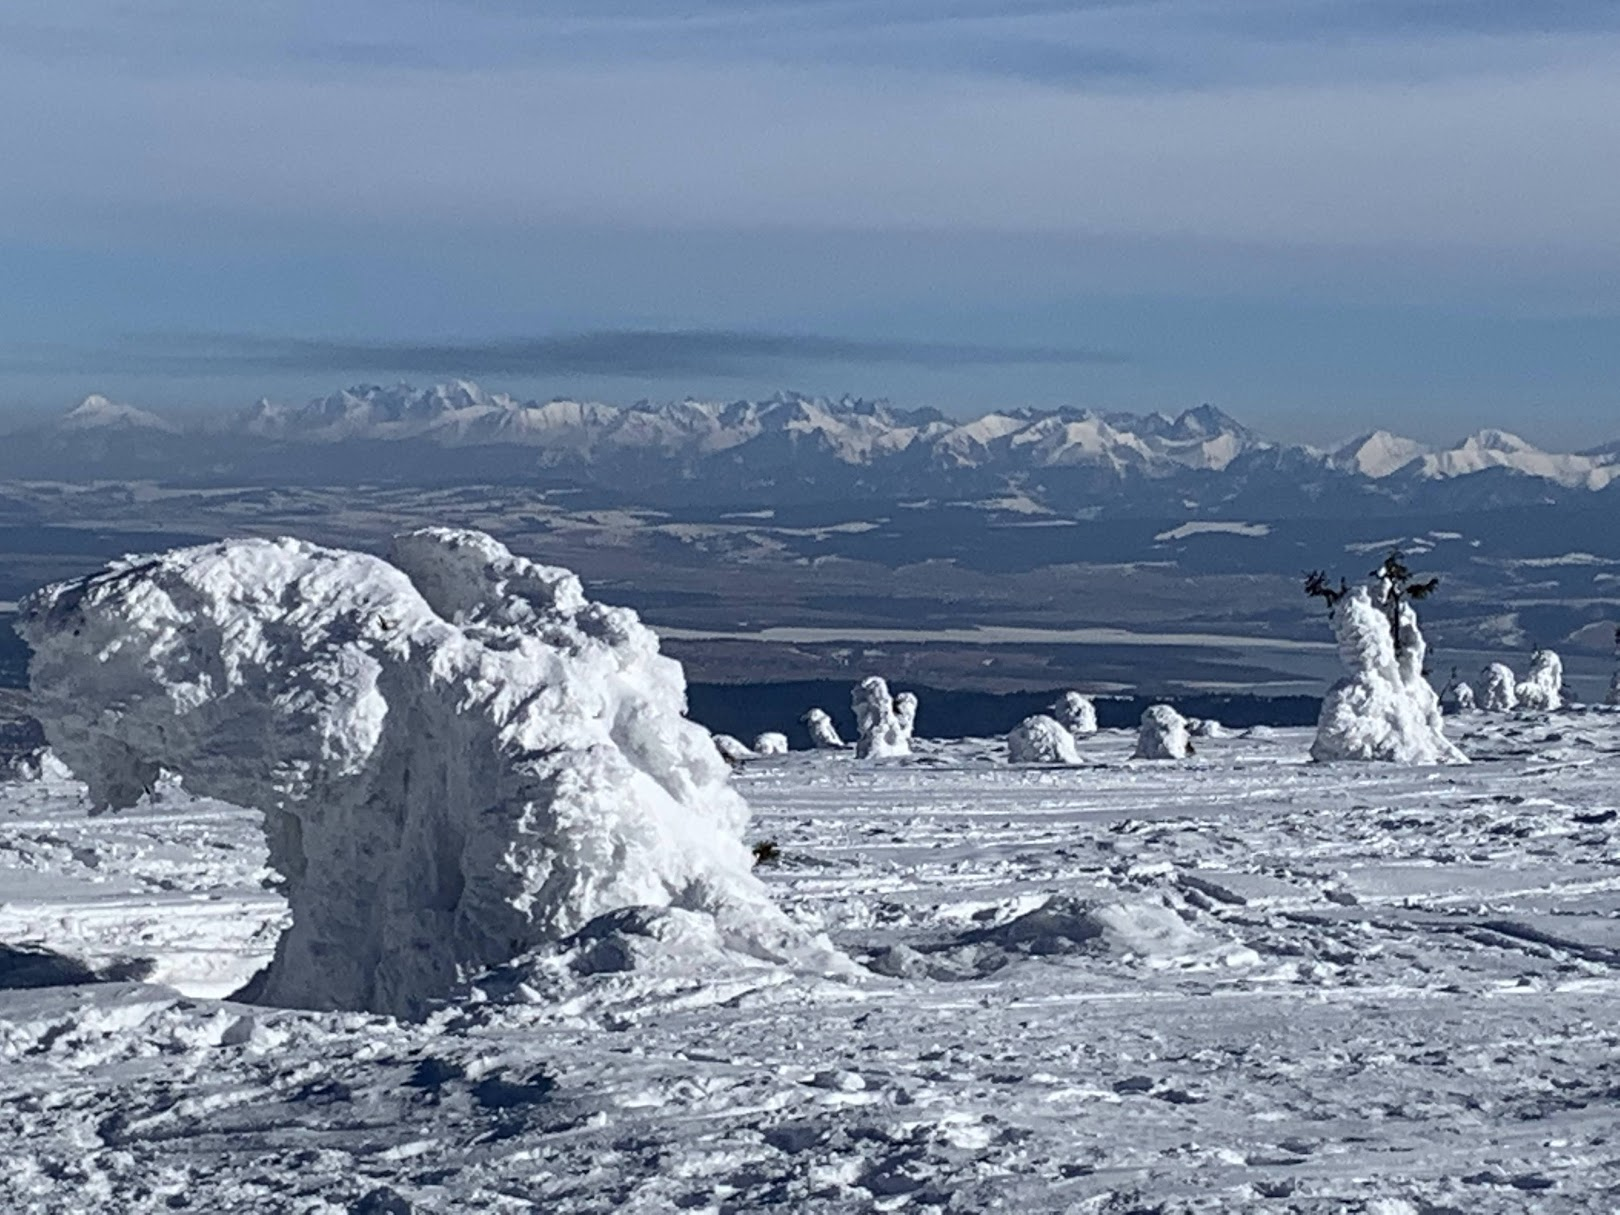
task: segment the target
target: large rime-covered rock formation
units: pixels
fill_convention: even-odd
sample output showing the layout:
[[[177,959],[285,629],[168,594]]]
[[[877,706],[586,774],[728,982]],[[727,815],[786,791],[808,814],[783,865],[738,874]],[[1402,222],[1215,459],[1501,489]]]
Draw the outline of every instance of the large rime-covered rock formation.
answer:
[[[1076,738],[1095,734],[1098,729],[1096,709],[1092,700],[1077,691],[1067,691],[1047,709],[1050,715]]]
[[[1563,668],[1560,657],[1552,650],[1538,649],[1533,656],[1526,679],[1518,684],[1515,690],[1519,707],[1535,711],[1555,711],[1562,707]]]
[[[1009,761],[1014,763],[1078,765],[1080,759],[1073,735],[1055,718],[1044,715],[1035,715],[1025,719],[1007,735]]]
[[[1480,708],[1494,712],[1504,712],[1514,710],[1518,704],[1517,684],[1513,671],[1505,663],[1495,662],[1489,664],[1482,670],[1481,677],[1482,688],[1479,703]]]
[[[741,836],[749,813],[708,733],[684,717],[684,674],[630,610],[588,602],[574,574],[521,559],[480,532],[431,529],[397,537],[388,560],[289,540],[235,540],[115,563],[101,574],[41,590],[22,605],[20,630],[34,650],[31,671],[35,708],[53,745],[102,807],[128,807],[168,768],[193,792],[263,810],[271,864],[283,875],[291,915],[260,995],[269,1003],[414,1015],[470,975],[569,937],[603,914],[641,906],[665,915],[701,915],[737,956],[830,966],[828,946],[798,929],[770,903]]]
[[[844,749],[847,745],[839,734],[829,714],[820,708],[812,708],[805,713],[802,719],[808,730],[813,746],[820,750],[833,750]]]
[[[882,758],[910,755],[910,735],[916,708],[916,697],[906,693],[898,700],[892,696],[886,682],[882,677],[870,676],[857,683],[852,692],[852,706],[856,719],[859,735],[856,747],[857,758]],[[909,705],[901,704],[909,698]]]
[[[1358,587],[1335,604],[1334,623],[1340,654],[1349,674],[1333,685],[1324,701],[1310,755],[1316,760],[1378,760],[1413,764],[1467,762],[1461,751],[1445,737],[1439,698],[1423,674],[1426,647],[1413,609],[1404,601],[1397,604],[1394,631],[1386,611],[1388,583],[1376,578],[1371,586]]]
[[[1187,720],[1170,705],[1156,704],[1145,709],[1140,719],[1137,744],[1132,758],[1153,760],[1186,758],[1192,753]]]

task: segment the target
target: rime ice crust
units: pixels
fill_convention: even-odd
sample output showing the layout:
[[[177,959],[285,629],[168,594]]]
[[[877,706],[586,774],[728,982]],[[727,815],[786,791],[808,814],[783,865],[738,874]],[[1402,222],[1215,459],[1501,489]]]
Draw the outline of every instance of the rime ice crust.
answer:
[[[1377,579],[1371,587],[1358,587],[1336,605],[1333,619],[1340,655],[1350,674],[1333,685],[1323,702],[1311,755],[1314,760],[1377,760],[1412,764],[1468,762],[1465,755],[1445,737],[1439,699],[1422,672],[1426,650],[1413,609],[1401,602],[1397,627],[1401,643],[1399,654],[1383,607],[1386,585]]]
[[[1500,712],[1511,711],[1518,706],[1517,684],[1513,672],[1506,664],[1495,662],[1486,666],[1481,673],[1482,688],[1479,704],[1485,711]]]
[[[1526,679],[1518,684],[1516,691],[1519,707],[1534,711],[1556,711],[1563,706],[1562,690],[1563,672],[1561,657],[1551,650],[1538,649],[1533,657]]]
[[[431,529],[398,537],[388,560],[289,540],[236,540],[120,562],[90,578],[49,587],[24,601],[19,629],[34,650],[31,673],[36,709],[54,746],[101,806],[130,806],[168,768],[195,792],[263,810],[272,864],[284,876],[293,924],[280,940],[262,995],[271,1004],[416,1014],[467,976],[574,933],[601,914],[637,905],[712,913],[722,939],[752,957],[794,958],[824,949],[771,905],[741,838],[749,813],[708,733],[684,718],[684,673],[631,611],[589,602],[572,573],[517,557],[482,532]]]
[[[1009,761],[1015,763],[1075,765],[1080,759],[1073,735],[1057,720],[1047,715],[1034,715],[1023,720],[1007,737]]]
[[[892,697],[886,681],[879,676],[870,676],[857,683],[852,692],[852,705],[859,733],[856,749],[856,758],[881,758],[911,755],[910,741],[916,708],[916,696],[907,693],[898,698]]]
[[[1186,719],[1170,705],[1151,705],[1144,711],[1140,720],[1137,743],[1133,758],[1154,760],[1187,758],[1192,752]]]
[[[1079,737],[1094,734],[1098,731],[1097,717],[1094,703],[1091,699],[1076,691],[1067,691],[1049,707],[1048,713],[1074,737]]]

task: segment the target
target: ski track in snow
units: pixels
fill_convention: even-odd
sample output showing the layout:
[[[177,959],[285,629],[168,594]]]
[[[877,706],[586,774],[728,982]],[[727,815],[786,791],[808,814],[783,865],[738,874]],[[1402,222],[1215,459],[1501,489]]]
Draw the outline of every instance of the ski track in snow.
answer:
[[[164,786],[154,801],[122,814],[87,818],[75,784],[49,781],[0,787],[0,943],[37,946],[96,967],[150,958],[150,980],[0,991],[0,1210],[23,1212],[755,1211],[1590,1211],[1620,1207],[1620,850],[1616,828],[1620,711],[1578,710],[1538,718],[1476,715],[1447,724],[1476,762],[1467,768],[1305,763],[1308,730],[1205,740],[1187,763],[1129,761],[1134,734],[1111,730],[1080,741],[1082,768],[1009,768],[1000,741],[925,742],[910,759],[864,763],[832,751],[750,762],[735,779],[756,813],[750,838],[776,840],[783,858],[763,873],[790,915],[820,919],[856,958],[908,957],[927,972],[850,984],[749,975],[711,993],[646,984],[598,1007],[464,1006],[412,1025],[377,1016],[270,1010],[220,1000],[270,956],[283,916],[254,815]],[[1132,936],[1019,941],[1001,927],[1054,896],[1174,911],[1187,939],[1135,954]]]

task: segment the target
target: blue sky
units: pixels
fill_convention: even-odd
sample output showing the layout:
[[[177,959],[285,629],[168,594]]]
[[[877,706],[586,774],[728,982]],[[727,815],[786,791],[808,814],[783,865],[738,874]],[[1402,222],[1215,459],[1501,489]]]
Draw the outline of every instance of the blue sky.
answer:
[[[742,396],[780,388],[883,396],[960,413],[1018,404],[1173,410],[1209,401],[1280,437],[1325,441],[1379,424],[1438,441],[1489,424],[1569,447],[1620,436],[1620,6],[1609,0],[1095,0],[1089,2],[598,2],[271,0],[226,11],[213,0],[7,0],[0,26],[0,411],[57,410],[95,389],[153,408],[234,408],[261,394],[295,399],[353,381],[467,375],[531,396]]]

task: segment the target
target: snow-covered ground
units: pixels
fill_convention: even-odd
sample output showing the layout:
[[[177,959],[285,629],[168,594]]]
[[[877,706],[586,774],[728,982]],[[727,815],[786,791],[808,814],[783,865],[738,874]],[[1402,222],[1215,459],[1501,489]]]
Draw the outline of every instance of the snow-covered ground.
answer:
[[[1107,731],[1079,741],[1082,767],[1009,767],[1001,740],[917,744],[912,758],[868,763],[832,750],[751,761],[733,778],[756,812],[750,838],[777,842],[781,860],[761,871],[780,905],[880,973],[856,981],[790,977],[777,970],[595,975],[562,1004],[466,1003],[412,1025],[372,1014],[296,1012],[221,1001],[270,956],[284,916],[255,815],[161,786],[155,800],[116,815],[87,818],[77,785],[53,780],[0,786],[0,1004],[0,1211],[98,1212],[745,1211],[1602,1211],[1620,1206],[1620,711],[1574,710],[1536,718],[1478,714],[1446,723],[1475,763],[1443,767],[1306,763],[1310,730],[1200,740],[1190,761],[1130,761],[1135,732]],[[31,978],[120,965],[148,981],[18,988]]]

